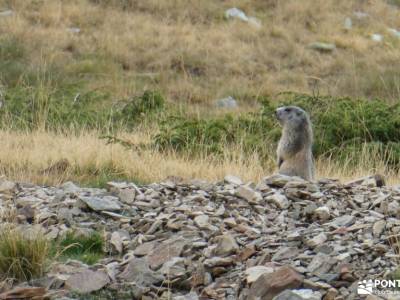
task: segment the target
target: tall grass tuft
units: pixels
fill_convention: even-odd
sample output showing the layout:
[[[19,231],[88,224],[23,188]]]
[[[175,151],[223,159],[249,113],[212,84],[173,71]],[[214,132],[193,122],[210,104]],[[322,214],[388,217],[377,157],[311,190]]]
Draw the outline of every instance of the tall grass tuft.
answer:
[[[51,246],[50,242],[40,233],[29,236],[25,235],[20,229],[9,226],[4,226],[0,232],[0,276],[4,278],[11,278],[20,281],[24,281],[43,276],[48,262]]]

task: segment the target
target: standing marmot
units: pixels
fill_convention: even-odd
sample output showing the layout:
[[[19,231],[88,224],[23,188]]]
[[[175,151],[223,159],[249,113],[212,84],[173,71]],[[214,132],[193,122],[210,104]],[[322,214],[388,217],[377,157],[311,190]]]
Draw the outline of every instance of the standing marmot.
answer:
[[[277,151],[279,172],[281,174],[292,176],[299,176],[306,180],[313,180],[314,176],[314,168],[312,152],[313,135],[311,122],[307,113],[299,107],[293,106],[280,107],[275,111],[276,117],[283,128],[282,135],[278,145]]]

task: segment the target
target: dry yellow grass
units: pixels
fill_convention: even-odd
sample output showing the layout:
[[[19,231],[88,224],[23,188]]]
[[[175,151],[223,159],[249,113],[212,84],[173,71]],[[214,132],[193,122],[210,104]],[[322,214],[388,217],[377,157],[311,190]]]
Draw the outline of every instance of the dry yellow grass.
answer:
[[[172,101],[199,103],[207,103],[216,98],[233,95],[245,103],[259,95],[271,95],[288,90],[307,92],[315,88],[315,78],[320,92],[341,95],[376,97],[395,99],[400,95],[400,86],[396,70],[400,68],[400,41],[390,35],[386,28],[400,28],[400,9],[383,0],[367,1],[310,0],[306,1],[291,0],[283,1],[232,0],[224,1],[205,0],[125,1],[104,0],[38,1],[0,0],[0,9],[12,9],[17,13],[12,17],[0,17],[0,38],[11,37],[23,42],[31,67],[43,66],[44,62],[64,68],[67,76],[80,76],[94,89],[102,89],[112,93],[117,98],[131,95],[146,88],[160,89]],[[258,17],[262,22],[262,29],[257,29],[240,21],[228,21],[223,18],[225,9],[236,6],[244,10],[248,15]],[[317,41],[337,43],[337,50],[330,54],[319,53],[307,48],[308,43]],[[384,43],[376,43],[369,38],[372,33],[384,34]],[[346,17],[352,17],[354,26],[352,30],[346,31],[343,24]],[[356,10],[370,14],[360,21],[353,15]],[[71,27],[79,27],[82,32],[75,34],[67,31]]]
[[[250,161],[241,159],[238,152],[237,159],[218,161],[211,157],[195,159],[172,153],[168,154],[162,154],[156,151],[146,150],[139,153],[127,150],[120,145],[106,145],[104,140],[99,139],[100,133],[94,131],[90,132],[86,131],[79,134],[51,133],[42,131],[28,132],[0,131],[0,137],[4,142],[0,150],[0,168],[3,174],[10,178],[25,181],[47,183],[59,183],[66,180],[87,181],[99,175],[102,171],[111,169],[111,178],[120,176],[143,182],[161,181],[169,176],[177,176],[185,179],[198,178],[212,180],[219,180],[229,173],[237,174],[247,180],[255,180],[260,178],[264,173],[260,163],[255,160]],[[43,170],[62,159],[67,159],[71,165],[71,170],[61,174],[43,174]],[[133,142],[149,140],[147,134],[128,134],[124,133],[123,137]],[[79,168],[79,172],[72,171]]]
[[[2,143],[0,150],[0,170],[3,175],[11,179],[46,184],[56,184],[69,180],[86,183],[92,183],[104,170],[108,170],[104,180],[110,180],[121,178],[142,182],[154,182],[164,180],[169,176],[180,177],[186,180],[193,179],[205,179],[211,181],[217,181],[222,180],[226,174],[234,174],[246,181],[258,182],[261,178],[275,172],[275,157],[271,157],[270,161],[262,165],[256,156],[247,159],[237,148],[230,153],[230,158],[220,159],[211,157],[199,158],[187,157],[173,153],[165,154],[149,150],[144,150],[139,153],[127,150],[120,145],[107,145],[103,140],[99,139],[99,133],[95,131],[85,131],[77,134],[67,133],[51,133],[43,131],[28,132],[0,131],[0,139]],[[374,153],[362,153],[365,160],[357,166],[340,164],[325,158],[317,161],[317,168],[318,178],[324,177],[337,178],[344,181],[376,172],[386,174],[390,184],[395,184],[399,174],[387,173],[384,163],[375,168],[370,167]],[[62,159],[67,159],[71,165],[67,172],[44,174],[43,170]],[[150,137],[145,133],[138,133],[130,134],[121,132],[120,136],[133,142],[146,141]]]

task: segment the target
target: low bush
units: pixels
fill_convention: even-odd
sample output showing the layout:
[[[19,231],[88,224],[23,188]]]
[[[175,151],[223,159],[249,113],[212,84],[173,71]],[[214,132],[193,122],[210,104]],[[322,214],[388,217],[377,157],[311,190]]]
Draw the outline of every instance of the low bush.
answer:
[[[280,137],[281,131],[273,115],[276,108],[283,105],[295,105],[301,107],[310,114],[313,125],[315,138],[314,145],[314,153],[317,157],[322,155],[331,156],[345,160],[357,160],[357,153],[362,149],[369,149],[381,157],[390,165],[394,165],[400,162],[400,105],[391,105],[381,100],[363,100],[347,98],[319,97],[293,93],[284,93],[272,102],[267,97],[261,101],[262,108],[260,113],[250,113],[237,117],[229,115],[213,119],[189,119],[183,116],[171,117],[161,124],[159,133],[154,136],[154,146],[163,151],[170,149],[177,151],[183,151],[193,154],[221,154],[230,147],[238,144],[245,154],[258,153],[261,158],[273,152]]]
[[[309,112],[313,123],[315,136],[315,153],[319,155],[338,150],[349,145],[356,146],[364,143],[379,142],[384,145],[396,143],[400,142],[400,105],[391,105],[384,101],[378,100],[369,100],[345,98],[325,97],[314,97],[306,95],[289,93],[285,95],[280,103],[284,105],[297,105]]]
[[[165,151],[171,149],[175,151],[185,151],[194,154],[208,155],[209,154],[224,154],[231,147],[242,147],[246,153],[257,152],[262,156],[266,155],[269,149],[268,144],[277,138],[277,129],[271,119],[259,114],[249,114],[248,116],[236,117],[229,115],[216,119],[201,119],[191,120],[184,117],[171,117],[161,123],[160,132],[154,136],[154,146],[161,151]]]
[[[159,92],[155,91],[145,91],[142,95],[133,97],[127,101],[125,103],[122,108],[116,113],[114,117],[115,121],[120,122],[125,126],[130,128],[147,119],[151,117],[155,113],[161,111],[164,106],[165,102],[164,98]]]

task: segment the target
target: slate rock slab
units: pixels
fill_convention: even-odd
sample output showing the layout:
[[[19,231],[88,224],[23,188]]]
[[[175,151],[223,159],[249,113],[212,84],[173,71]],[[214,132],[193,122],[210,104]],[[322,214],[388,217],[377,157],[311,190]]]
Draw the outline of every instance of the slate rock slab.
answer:
[[[123,271],[118,277],[126,281],[133,282],[140,286],[149,286],[163,281],[165,277],[160,274],[151,270],[147,261],[145,258],[135,258],[130,260]]]
[[[284,266],[271,273],[266,273],[260,276],[251,286],[247,300],[271,300],[277,295],[283,291],[287,289],[292,289],[300,287],[303,281],[303,277],[290,267]]]
[[[95,211],[118,211],[122,208],[119,202],[116,197],[109,196],[105,196],[101,198],[99,197],[94,196],[90,197],[81,196],[79,199],[85,203],[90,208]]]
[[[99,290],[108,284],[111,281],[105,271],[97,271],[85,270],[75,274],[68,278],[68,279],[65,283],[65,287],[70,290],[80,293],[88,293]]]

